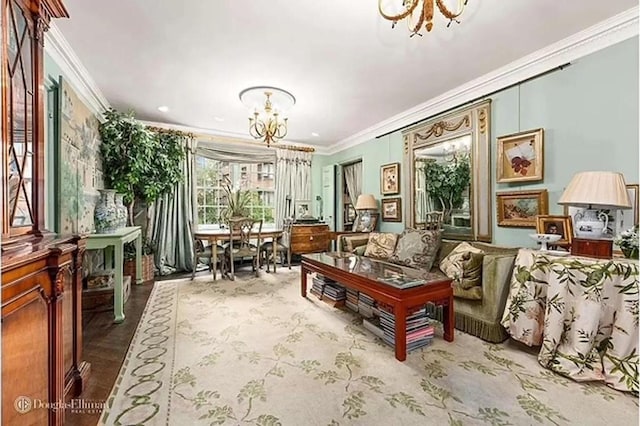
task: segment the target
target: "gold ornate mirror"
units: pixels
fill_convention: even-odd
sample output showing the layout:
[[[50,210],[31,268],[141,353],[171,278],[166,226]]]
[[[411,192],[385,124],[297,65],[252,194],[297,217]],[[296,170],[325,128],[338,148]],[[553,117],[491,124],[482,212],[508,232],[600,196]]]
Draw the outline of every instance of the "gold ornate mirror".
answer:
[[[490,101],[484,101],[451,114],[428,121],[403,131],[405,150],[404,154],[406,167],[405,179],[409,201],[406,211],[406,223],[413,228],[424,228],[432,212],[441,212],[442,222],[443,238],[487,241],[491,241],[492,234],[489,120],[490,110]]]

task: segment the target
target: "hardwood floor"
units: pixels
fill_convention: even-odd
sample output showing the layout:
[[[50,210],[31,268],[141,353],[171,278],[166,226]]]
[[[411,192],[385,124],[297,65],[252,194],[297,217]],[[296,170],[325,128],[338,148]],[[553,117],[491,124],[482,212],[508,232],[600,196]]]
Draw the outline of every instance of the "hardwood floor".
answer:
[[[107,399],[114,384],[127,351],[153,287],[153,281],[140,285],[132,285],[130,296],[124,307],[126,320],[120,324],[113,324],[113,309],[104,309],[92,312],[83,311],[83,321],[84,359],[91,364],[90,376],[84,391],[79,398],[85,403],[103,403]],[[83,410],[87,412],[73,412],[68,409],[65,419],[65,425],[79,426],[96,425],[100,416],[100,410]]]

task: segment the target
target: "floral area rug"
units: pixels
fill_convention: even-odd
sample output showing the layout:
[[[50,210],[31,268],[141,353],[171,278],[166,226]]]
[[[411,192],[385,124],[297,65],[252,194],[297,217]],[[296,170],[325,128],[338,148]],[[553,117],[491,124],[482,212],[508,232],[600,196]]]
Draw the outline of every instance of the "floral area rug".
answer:
[[[206,279],[165,281],[156,284],[99,424],[190,425],[531,425],[535,424],[618,425],[638,425],[638,403],[636,397],[611,389],[600,383],[578,383],[543,368],[538,364],[535,353],[513,343],[489,344],[457,330],[453,343],[444,342],[439,331],[431,345],[410,353],[405,362],[397,362],[393,349],[364,329],[358,315],[333,308],[311,295],[306,300],[299,295],[299,268],[281,269],[275,274],[239,275],[235,281]]]

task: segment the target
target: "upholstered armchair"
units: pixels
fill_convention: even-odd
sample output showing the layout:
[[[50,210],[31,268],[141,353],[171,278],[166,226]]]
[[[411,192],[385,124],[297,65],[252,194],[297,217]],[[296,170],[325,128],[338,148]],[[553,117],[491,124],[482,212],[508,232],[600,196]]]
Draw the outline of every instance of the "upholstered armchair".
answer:
[[[267,272],[269,272],[269,256],[272,252],[274,256],[279,255],[281,259],[281,263],[284,267],[284,259],[286,254],[288,267],[291,269],[291,232],[294,219],[288,218],[283,220],[283,231],[282,236],[275,241],[275,247],[273,241],[267,241],[260,246],[261,257],[265,262],[267,266]],[[274,273],[276,270],[276,262],[274,258]]]
[[[258,276],[260,247],[261,243],[262,220],[256,220],[249,218],[230,218],[228,224],[231,244],[229,244],[225,250],[225,262],[227,263],[231,281],[235,279],[234,266],[234,259],[240,259],[249,257],[252,258],[252,266],[256,276]]]

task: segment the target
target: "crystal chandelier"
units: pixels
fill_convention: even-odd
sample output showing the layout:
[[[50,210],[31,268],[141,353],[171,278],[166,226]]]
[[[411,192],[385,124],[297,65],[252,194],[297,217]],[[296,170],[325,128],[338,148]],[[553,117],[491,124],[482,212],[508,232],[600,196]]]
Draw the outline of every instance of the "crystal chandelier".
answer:
[[[295,98],[291,93],[279,88],[267,86],[258,86],[245,89],[241,92],[239,96],[244,105],[253,111],[249,119],[249,132],[252,137],[256,139],[263,139],[269,148],[272,143],[276,143],[287,135],[287,119],[280,115],[295,104]]]
[[[406,17],[410,32],[410,37],[416,35],[423,36],[420,32],[422,25],[429,33],[433,26],[434,6],[434,2],[440,12],[445,18],[449,19],[448,28],[452,22],[461,23],[458,19],[463,12],[468,0],[457,0],[458,5],[455,12],[448,9],[443,0],[402,0],[402,4],[398,12],[384,12],[383,3],[389,4],[391,0],[378,0],[379,12],[383,18],[392,21],[392,28],[395,27],[396,23]],[[417,8],[422,2],[422,9]],[[401,0],[392,0],[396,3]]]

